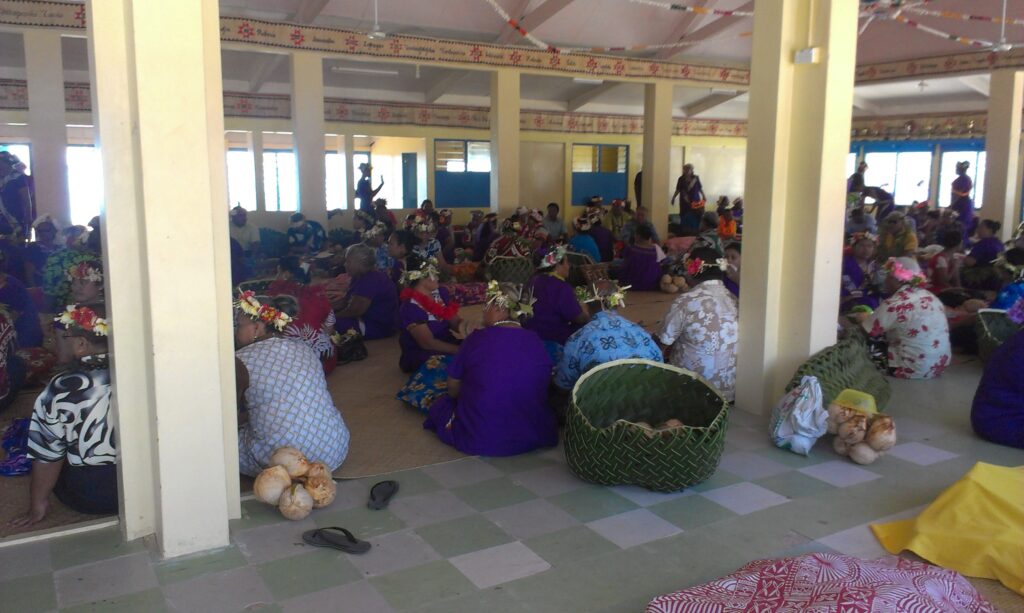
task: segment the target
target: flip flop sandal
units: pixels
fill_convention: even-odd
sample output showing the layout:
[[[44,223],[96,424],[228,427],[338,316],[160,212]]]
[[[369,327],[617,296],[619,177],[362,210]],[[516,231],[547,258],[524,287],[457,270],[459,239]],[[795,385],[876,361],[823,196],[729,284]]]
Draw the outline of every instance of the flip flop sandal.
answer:
[[[369,542],[358,540],[349,530],[339,527],[329,527],[325,528],[310,530],[303,533],[302,538],[305,543],[313,546],[334,548],[349,554],[364,554],[372,547]]]
[[[391,480],[386,480],[376,484],[371,488],[370,499],[367,504],[367,507],[373,510],[381,510],[387,507],[390,501],[399,489],[399,485],[397,481]]]

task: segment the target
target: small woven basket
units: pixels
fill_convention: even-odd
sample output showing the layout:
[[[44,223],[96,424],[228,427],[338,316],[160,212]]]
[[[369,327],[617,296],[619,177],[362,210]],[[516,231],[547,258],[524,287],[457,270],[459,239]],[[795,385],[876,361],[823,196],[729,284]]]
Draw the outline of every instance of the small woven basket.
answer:
[[[729,405],[721,393],[695,373],[669,365],[642,359],[625,359],[600,365],[584,374],[575,385],[567,416],[565,435],[565,453],[570,469],[583,480],[604,485],[636,485],[655,491],[672,492],[703,482],[715,472],[723,450]],[[655,426],[671,419],[679,419],[685,426],[662,430],[648,430],[635,422],[646,422]]]
[[[523,284],[528,282],[532,276],[535,270],[531,259],[527,257],[519,257],[497,256],[487,266],[486,272],[488,280]]]
[[[1011,321],[1004,310],[992,309],[980,309],[977,314],[976,327],[979,357],[983,362],[987,362],[995,350],[1021,328]]]
[[[266,292],[275,279],[271,278],[259,279],[245,281],[239,284],[237,287],[238,292],[252,291],[257,294],[261,294]]]
[[[813,376],[817,378],[821,387],[823,405],[827,406],[845,389],[852,389],[872,395],[880,411],[886,407],[891,396],[891,385],[872,360],[865,332],[855,328],[850,335],[835,344],[817,353],[799,367],[787,387],[787,392],[799,385],[804,376]]]

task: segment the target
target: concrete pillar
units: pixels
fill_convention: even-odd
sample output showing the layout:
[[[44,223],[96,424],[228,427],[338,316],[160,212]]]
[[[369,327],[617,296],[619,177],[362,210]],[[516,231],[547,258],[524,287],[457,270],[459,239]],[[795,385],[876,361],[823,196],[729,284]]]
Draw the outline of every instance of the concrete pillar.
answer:
[[[292,120],[294,135],[293,139],[298,167],[299,191],[299,209],[307,218],[317,221],[326,227],[327,221],[325,160],[323,58],[318,54],[295,52],[291,54],[292,70]]]
[[[993,71],[991,75],[986,147],[987,155],[985,181],[981,217],[1002,222],[1002,240],[1008,240],[1021,218],[1018,170],[1020,154],[1022,103],[1024,99],[1024,71],[1006,69]]]
[[[354,159],[355,146],[353,133],[343,135],[345,173],[347,190],[346,201],[346,209],[354,212],[356,208],[355,190],[359,177],[355,176]]]
[[[44,29],[27,29],[22,32],[24,40],[29,108],[29,133],[32,149],[32,174],[35,179],[36,206],[37,214],[50,214],[66,224],[70,222],[70,207],[68,195],[68,174],[66,161],[67,131],[65,117],[65,103],[60,31]]]
[[[171,557],[228,545],[228,517],[239,517],[230,271],[227,227],[224,134],[218,6],[203,0],[180,0],[170,4],[131,0],[88,2],[90,60],[99,140],[103,158],[106,201],[103,232],[107,271],[107,301],[113,327],[114,412],[117,418],[122,526],[127,539],[155,532],[162,554]],[[168,80],[166,66],[189,66]]]
[[[427,194],[426,198],[436,203],[436,162],[435,139],[432,137],[426,137],[425,141],[426,153],[426,182]]]
[[[835,342],[839,304],[845,194],[845,158],[849,151],[857,30],[857,3],[822,0],[771,0],[758,3],[754,24],[746,178],[744,253],[741,282],[737,407],[755,413],[766,413],[782,394],[785,385],[801,361]],[[793,53],[809,46],[818,48],[818,62],[796,65]]]
[[[672,123],[673,85],[669,82],[659,81],[645,86],[642,189],[645,206],[648,210],[650,219],[662,240],[667,236],[668,214],[668,199],[664,198],[665,186],[670,182],[670,166]],[[630,184],[634,177],[629,177]]]
[[[259,130],[253,130],[250,134],[250,148],[253,154],[254,176],[256,191],[256,210],[261,213],[266,212],[266,197],[264,189],[263,142],[263,133]]]
[[[490,127],[491,139],[490,210],[504,217],[513,214],[515,208],[521,204],[519,200],[520,178],[520,76],[518,71],[513,69],[499,69],[491,73],[490,92],[491,105],[490,114]]]

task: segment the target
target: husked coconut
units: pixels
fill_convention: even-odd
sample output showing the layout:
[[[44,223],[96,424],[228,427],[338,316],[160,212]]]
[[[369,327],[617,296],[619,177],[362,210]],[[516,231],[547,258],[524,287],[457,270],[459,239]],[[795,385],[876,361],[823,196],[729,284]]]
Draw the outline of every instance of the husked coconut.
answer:
[[[309,468],[309,462],[302,452],[293,447],[281,447],[274,451],[270,460],[271,465],[281,465],[286,469],[290,477],[294,479],[305,475]]]
[[[268,504],[277,505],[283,492],[290,486],[292,482],[287,471],[283,466],[278,465],[262,470],[256,478],[254,484],[254,493],[258,499]]]

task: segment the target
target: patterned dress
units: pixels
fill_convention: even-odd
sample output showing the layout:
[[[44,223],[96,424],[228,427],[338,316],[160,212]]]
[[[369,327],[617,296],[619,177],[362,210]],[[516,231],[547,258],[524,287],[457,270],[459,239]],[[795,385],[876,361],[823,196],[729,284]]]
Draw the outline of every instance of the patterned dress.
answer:
[[[307,220],[305,226],[301,228],[289,228],[287,231],[287,237],[289,248],[296,249],[303,249],[310,252],[317,252],[321,250],[326,240],[327,236],[325,231],[322,225],[315,221]]]
[[[890,373],[895,377],[909,379],[928,379],[940,376],[952,360],[948,324],[943,305],[937,297],[925,289],[904,286],[892,296],[884,301],[879,307],[862,325],[871,337],[882,338],[887,342],[887,357]]]
[[[663,362],[662,353],[649,333],[638,325],[613,312],[602,311],[598,313],[590,322],[571,336],[565,344],[563,354],[555,369],[554,382],[560,389],[571,390],[580,376],[595,366],[619,359],[637,358]]]
[[[272,337],[243,347],[235,355],[248,368],[250,384],[243,397],[249,412],[249,421],[239,431],[239,461],[241,473],[254,477],[267,466],[271,454],[280,447],[291,446],[303,452],[310,461],[323,462],[333,471],[339,467],[347,456],[350,435],[339,411],[335,406],[327,387],[319,356],[304,342],[289,338]]]
[[[736,298],[729,292],[722,281],[712,280],[703,282],[682,294],[674,301],[660,331],[657,336],[662,344],[671,347],[670,362],[674,365],[694,372],[705,378],[731,402],[735,396],[736,358],[738,335],[738,310]]]

